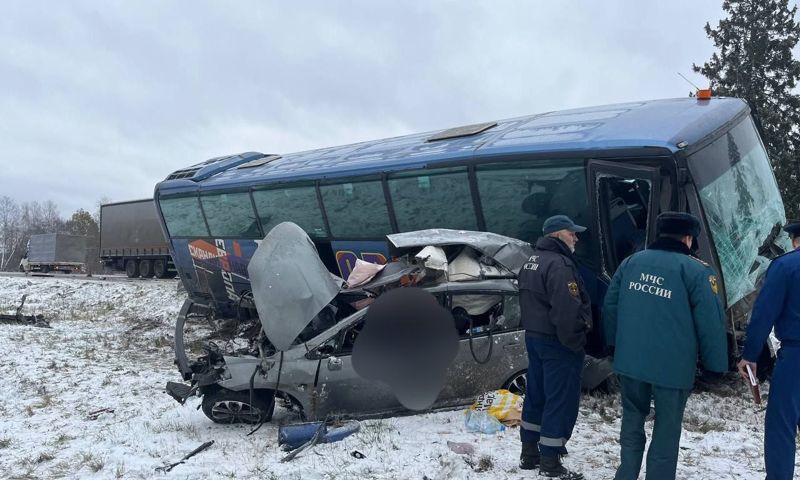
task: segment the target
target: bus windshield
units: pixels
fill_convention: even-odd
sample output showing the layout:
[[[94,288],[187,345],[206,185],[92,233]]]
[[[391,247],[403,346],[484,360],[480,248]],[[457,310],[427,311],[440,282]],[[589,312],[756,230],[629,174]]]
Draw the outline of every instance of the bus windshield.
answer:
[[[786,220],[784,206],[765,150],[751,118],[747,117],[723,136],[689,157],[689,167],[698,189],[723,274],[728,307],[734,304],[756,289],[757,278],[765,271],[769,264],[769,259],[759,255],[758,251],[776,224],[785,224]],[[786,251],[791,248],[788,237],[783,231],[774,243]]]

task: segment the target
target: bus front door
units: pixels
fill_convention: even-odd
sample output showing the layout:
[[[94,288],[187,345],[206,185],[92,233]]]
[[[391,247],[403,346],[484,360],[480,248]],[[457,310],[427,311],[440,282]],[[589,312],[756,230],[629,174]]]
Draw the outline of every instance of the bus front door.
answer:
[[[659,212],[662,180],[659,168],[595,160],[589,162],[590,187],[594,213],[593,218],[595,232],[599,232],[602,270],[600,278],[608,283],[621,261],[628,256],[643,249],[654,240],[656,217]]]

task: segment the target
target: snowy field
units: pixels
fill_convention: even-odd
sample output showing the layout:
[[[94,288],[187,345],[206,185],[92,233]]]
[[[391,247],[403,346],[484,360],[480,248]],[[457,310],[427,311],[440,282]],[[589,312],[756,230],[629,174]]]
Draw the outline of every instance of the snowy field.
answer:
[[[5,352],[0,368],[0,478],[158,478],[361,479],[365,478],[460,479],[536,478],[537,474],[518,470],[519,441],[517,428],[493,436],[465,432],[462,412],[454,411],[362,422],[361,432],[338,443],[317,446],[285,464],[279,461],[286,454],[277,447],[277,425],[266,424],[252,436],[246,436],[251,427],[216,425],[197,410],[197,398],[181,407],[163,391],[166,381],[180,379],[173,362],[172,343],[174,320],[183,301],[175,282],[151,281],[116,283],[81,279],[0,277],[0,313],[12,313],[23,293],[29,294],[24,313],[43,313],[54,328],[48,329],[0,324],[0,351]],[[695,392],[689,401],[685,418],[678,474],[679,479],[762,479],[763,412],[756,410],[737,381],[709,392]],[[583,472],[587,479],[611,479],[618,461],[619,399],[612,397],[584,397],[566,465]],[[176,461],[207,440],[215,440],[215,445],[167,473],[156,472],[155,468]],[[476,453],[470,457],[450,452],[447,441],[472,443]],[[351,456],[354,450],[366,455],[362,460]],[[89,414],[105,408],[106,413]]]

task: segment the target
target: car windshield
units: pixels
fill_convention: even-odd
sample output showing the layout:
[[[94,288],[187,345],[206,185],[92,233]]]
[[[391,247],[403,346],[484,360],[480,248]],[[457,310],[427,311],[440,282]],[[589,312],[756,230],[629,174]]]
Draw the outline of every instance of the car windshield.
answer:
[[[755,289],[756,281],[769,265],[769,259],[759,255],[758,251],[776,224],[786,224],[784,206],[766,152],[754,126],[752,119],[748,117],[724,135],[706,147],[689,157],[690,170],[699,190],[701,200],[721,266],[728,306],[733,305]],[[787,251],[791,248],[787,234],[783,233],[776,238],[775,244]]]

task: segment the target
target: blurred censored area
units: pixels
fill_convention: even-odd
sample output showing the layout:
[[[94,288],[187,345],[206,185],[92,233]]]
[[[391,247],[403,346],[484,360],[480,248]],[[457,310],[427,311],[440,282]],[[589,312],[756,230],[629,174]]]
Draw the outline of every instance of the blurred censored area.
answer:
[[[363,330],[355,341],[352,356],[353,366],[357,374],[366,379],[387,383],[401,404],[411,410],[423,410],[431,407],[444,386],[445,375],[457,352],[459,339],[452,315],[438,303],[433,295],[419,288],[405,288],[392,290],[379,297],[370,307],[365,319]]]

